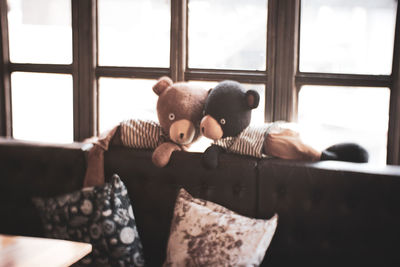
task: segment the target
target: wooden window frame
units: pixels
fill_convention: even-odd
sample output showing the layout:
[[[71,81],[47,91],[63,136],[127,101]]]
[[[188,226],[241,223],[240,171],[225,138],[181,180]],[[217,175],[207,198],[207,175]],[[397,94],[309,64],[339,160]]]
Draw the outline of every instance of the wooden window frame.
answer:
[[[298,92],[303,85],[371,86],[376,87],[387,87],[391,90],[389,127],[387,163],[400,165],[400,46],[399,4],[397,10],[396,29],[392,75],[361,75],[299,72],[299,63],[300,0],[268,0],[267,40],[266,53],[266,71],[188,68],[188,0],[171,0],[170,67],[166,68],[98,66],[97,9],[97,0],[71,0],[73,43],[73,64],[29,64],[11,63],[9,59],[8,29],[7,16],[7,0],[0,0],[0,69],[1,73],[0,80],[1,87],[0,94],[0,136],[12,137],[11,86],[10,76],[12,72],[18,71],[47,73],[70,74],[73,78],[74,141],[81,141],[98,133],[98,81],[100,77],[156,79],[166,74],[175,81],[190,80],[219,81],[225,79],[232,79],[245,83],[265,84],[265,122],[280,120],[296,121]]]
[[[387,153],[387,163],[394,165],[400,165],[400,2],[398,1],[396,20],[394,48],[392,66],[392,71],[390,81],[390,86],[389,86],[391,94],[390,97],[389,120],[388,138]]]
[[[7,11],[7,2],[4,0],[0,0],[0,39],[0,55],[1,59],[0,72],[0,109],[0,136],[12,137],[12,128],[11,105],[11,85],[10,81],[9,58],[9,48]]]

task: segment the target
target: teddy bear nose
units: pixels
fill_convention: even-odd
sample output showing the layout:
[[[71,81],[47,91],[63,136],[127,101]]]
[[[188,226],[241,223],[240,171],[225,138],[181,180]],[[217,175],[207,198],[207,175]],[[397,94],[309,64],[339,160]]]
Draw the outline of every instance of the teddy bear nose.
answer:
[[[202,127],[201,130],[204,135],[205,127]]]
[[[180,135],[179,135],[182,140],[184,136],[184,133],[180,133]]]

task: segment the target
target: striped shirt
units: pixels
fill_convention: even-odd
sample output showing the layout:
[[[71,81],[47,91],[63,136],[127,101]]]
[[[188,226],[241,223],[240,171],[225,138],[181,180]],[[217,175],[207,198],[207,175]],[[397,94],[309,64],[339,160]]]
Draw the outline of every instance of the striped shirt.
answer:
[[[120,123],[121,139],[123,145],[129,147],[133,148],[146,149],[154,149],[164,142],[169,140],[163,132],[161,127],[158,122],[150,121],[146,121],[134,119],[130,119],[132,120],[127,120]]]
[[[266,136],[269,132],[273,132],[280,131],[282,122],[276,122],[274,123],[270,123],[259,126],[250,126],[243,130],[238,136],[234,137],[228,137],[217,140],[213,144],[224,148],[229,152],[256,157],[258,158],[269,157],[263,153],[264,140]]]

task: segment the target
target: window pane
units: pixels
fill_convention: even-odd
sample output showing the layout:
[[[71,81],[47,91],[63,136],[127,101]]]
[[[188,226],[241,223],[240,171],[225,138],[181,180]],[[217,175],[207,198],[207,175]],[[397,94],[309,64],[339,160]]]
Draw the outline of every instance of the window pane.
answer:
[[[10,59],[13,62],[26,63],[51,63],[68,64],[72,63],[72,39],[71,16],[71,0],[8,0],[8,4],[9,8],[8,13],[10,52]]]
[[[99,78],[99,129],[100,133],[113,127],[123,120],[130,119],[148,119],[158,121],[156,109],[156,105],[158,97],[152,90],[153,85],[156,84],[156,80],[125,79],[107,78]]]
[[[389,107],[390,90],[386,88],[337,87],[319,86],[303,86],[299,94],[299,122],[302,127],[301,133],[305,141],[318,148],[322,149],[339,142],[354,142],[358,143],[366,148],[370,154],[370,162],[376,164],[386,164],[386,158],[387,134],[388,129]]]
[[[189,24],[188,29],[189,47],[189,67],[194,68],[241,69],[258,70],[265,70],[266,66],[266,38],[267,16],[267,0],[222,0],[218,1],[204,0],[189,0]]]
[[[137,0],[133,1],[119,0],[98,0],[98,15],[99,65],[118,66],[162,67],[169,67],[170,41],[170,0]]]
[[[259,93],[260,97],[260,101],[258,106],[257,108],[252,110],[252,114],[251,125],[256,125],[263,124],[264,122],[265,100],[265,85],[263,84],[252,84],[242,83],[246,90],[251,90],[249,89],[255,90]],[[210,89],[214,87],[218,84],[218,82],[204,81],[190,81],[190,82],[204,86],[206,88]]]
[[[364,74],[391,74],[397,1],[393,0],[355,0],[351,1],[345,0],[302,0],[301,11],[300,52],[300,70],[306,72],[322,72]]]
[[[73,142],[73,100],[72,79],[71,75],[26,73],[18,72],[12,74],[11,78],[12,86],[12,104],[13,134],[14,138],[28,140],[47,142]]]

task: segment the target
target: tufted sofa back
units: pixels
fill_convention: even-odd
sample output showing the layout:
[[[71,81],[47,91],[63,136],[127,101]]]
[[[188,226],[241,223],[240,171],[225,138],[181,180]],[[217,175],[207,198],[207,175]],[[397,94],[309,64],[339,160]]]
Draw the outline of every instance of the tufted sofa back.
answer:
[[[275,213],[279,214],[278,228],[261,266],[400,266],[400,167],[387,166],[378,168],[365,164],[355,164],[340,162],[305,163],[280,160],[261,160],[229,154],[221,155],[219,168],[215,170],[204,169],[201,165],[201,153],[174,152],[169,165],[164,168],[157,168],[151,163],[151,151],[135,150],[114,146],[105,155],[105,170],[107,178],[118,172],[128,189],[144,249],[147,266],[159,266],[163,263],[175,199],[179,188],[184,187],[191,195],[215,202],[246,216],[268,219]],[[31,202],[32,196],[53,196],[81,188],[86,168],[84,144],[60,145],[48,145],[0,139],[0,233],[43,236],[41,224]]]
[[[105,154],[105,167],[106,177],[110,177],[114,173],[118,173],[127,186],[135,215],[139,233],[143,244],[146,262],[150,266],[161,266],[165,256],[167,242],[172,215],[177,194],[180,188],[185,188],[191,195],[218,203],[243,215],[255,217],[257,213],[257,161],[253,159],[244,159],[238,156],[222,157],[220,169],[211,171],[200,167],[200,154],[180,152],[174,153],[168,166],[164,168],[155,168],[151,161],[151,153],[147,151],[133,151],[128,149],[113,147]]]
[[[329,162],[307,163],[279,160],[261,160],[229,154],[221,155],[219,168],[215,170],[204,169],[201,165],[201,154],[180,152],[174,153],[168,166],[162,169],[156,168],[151,164],[151,153],[147,151],[134,151],[123,148],[114,147],[105,154],[105,169],[107,177],[117,172],[126,183],[133,205],[139,231],[143,243],[146,260],[149,266],[161,266],[164,258],[174,203],[179,188],[184,187],[191,195],[218,203],[243,215],[260,218],[270,218],[274,213],[278,213],[279,219],[277,231],[264,260],[262,266],[400,266],[400,168],[391,166],[375,168],[365,164],[356,164],[341,162]]]
[[[376,168],[363,164],[356,164],[332,161],[313,163],[295,163],[279,160],[263,160],[258,164],[259,182],[259,207],[257,217],[267,217],[274,212],[279,213],[279,223],[275,236],[264,261],[269,266],[400,266],[400,168],[391,166]]]
[[[81,188],[86,168],[84,145],[79,143],[65,145],[57,144],[53,145],[19,141],[4,138],[0,138],[0,233],[36,236],[42,236],[43,232],[39,217],[34,208],[31,200],[33,196],[40,196],[44,197],[53,196],[73,191]]]

